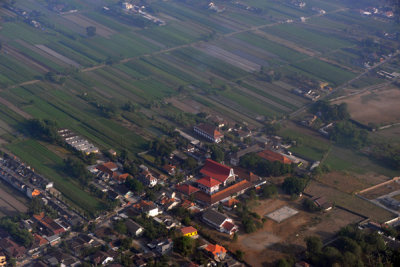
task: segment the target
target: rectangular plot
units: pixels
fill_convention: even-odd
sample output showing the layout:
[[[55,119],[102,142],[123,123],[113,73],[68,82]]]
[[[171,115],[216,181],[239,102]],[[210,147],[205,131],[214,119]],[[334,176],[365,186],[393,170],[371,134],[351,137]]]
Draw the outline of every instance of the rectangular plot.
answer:
[[[273,220],[278,223],[279,223],[299,213],[298,212],[298,211],[287,206],[286,206],[267,214],[266,217]]]

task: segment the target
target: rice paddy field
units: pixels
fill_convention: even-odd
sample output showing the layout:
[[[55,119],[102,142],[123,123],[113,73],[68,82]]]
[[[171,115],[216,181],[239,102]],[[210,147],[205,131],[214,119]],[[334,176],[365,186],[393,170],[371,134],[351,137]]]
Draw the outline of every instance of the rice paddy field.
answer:
[[[0,139],[16,154],[46,174],[57,176],[53,162],[41,163],[24,149],[38,150],[39,157],[51,158],[41,145],[20,135],[19,128],[24,119],[33,118],[56,120],[60,127],[72,129],[103,149],[128,150],[134,153],[144,150],[149,139],[163,134],[161,125],[172,122],[165,119],[165,112],[179,114],[184,103],[173,108],[165,104],[164,99],[173,98],[179,101],[190,98],[191,103],[213,113],[222,115],[237,123],[246,123],[252,128],[262,127],[269,119],[282,118],[311,103],[309,99],[292,93],[299,86],[288,76],[296,74],[311,80],[327,82],[334,88],[342,85],[364,72],[356,52],[364,35],[393,30],[393,23],[389,20],[375,20],[361,16],[338,1],[310,0],[304,8],[297,7],[289,1],[251,0],[244,2],[213,1],[218,9],[210,9],[207,1],[152,1],[147,12],[164,21],[166,25],[157,25],[134,14],[123,15],[118,1],[92,1],[75,0],[77,12],[58,13],[48,6],[48,1],[30,1],[16,0],[12,7],[0,6],[0,101],[0,126]],[[312,159],[319,159],[330,146],[318,144],[304,136],[305,145],[294,150]],[[282,77],[268,82],[260,76],[272,71],[279,72]],[[58,189],[73,199],[72,190],[59,180]],[[105,116],[101,111],[102,106],[116,110],[115,116]],[[135,112],[123,110],[123,105],[129,102],[139,107]],[[81,201],[94,209],[98,203],[89,198]],[[120,11],[112,14],[104,11],[104,6]],[[95,27],[95,35],[89,36],[87,27]],[[320,15],[315,8],[323,9],[327,13]],[[20,15],[24,10],[29,16],[29,20]],[[49,73],[59,80],[49,80]],[[293,136],[293,132],[287,131],[287,136]],[[33,20],[41,24],[34,27]]]

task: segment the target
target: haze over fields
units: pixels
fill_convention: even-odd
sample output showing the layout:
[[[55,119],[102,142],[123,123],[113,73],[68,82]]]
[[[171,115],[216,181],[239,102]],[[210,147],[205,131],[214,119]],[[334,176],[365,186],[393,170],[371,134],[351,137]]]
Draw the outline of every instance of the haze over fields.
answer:
[[[11,231],[10,238],[28,250],[19,257],[7,254],[7,260],[28,266],[33,263],[50,264],[50,253],[46,245],[34,247],[39,237],[49,238],[49,233],[39,229],[48,218],[56,220],[69,235],[53,234],[63,240],[56,245],[73,259],[84,264],[107,264],[163,266],[219,262],[232,266],[246,263],[252,266],[290,266],[300,260],[319,266],[338,265],[342,266],[396,264],[398,260],[398,227],[400,192],[397,179],[400,168],[400,50],[399,1],[376,0],[125,0],[0,0],[0,229]],[[85,243],[85,252],[80,254],[74,238],[90,232],[97,240]],[[215,220],[227,217],[221,223],[206,221],[212,207],[223,215],[212,213]],[[132,221],[143,226],[143,234],[132,234]],[[7,251],[5,241],[0,238],[0,252]],[[224,253],[222,258],[214,253],[218,248]],[[197,247],[206,252],[197,255]],[[152,213],[154,204],[160,212]],[[218,243],[222,248],[207,246]],[[29,217],[33,224],[29,229]]]

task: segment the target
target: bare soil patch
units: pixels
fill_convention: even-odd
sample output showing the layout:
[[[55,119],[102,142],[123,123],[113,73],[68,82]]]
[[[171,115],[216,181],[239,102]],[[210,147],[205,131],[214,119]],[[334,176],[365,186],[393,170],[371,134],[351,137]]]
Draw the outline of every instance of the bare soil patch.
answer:
[[[390,88],[386,89],[369,91],[340,100],[334,103],[347,103],[350,114],[353,119],[365,125],[372,123],[380,125],[385,125],[400,122],[400,90],[397,88]]]
[[[335,208],[329,212],[325,213],[310,213],[302,210],[302,198],[292,202],[287,195],[281,195],[277,198],[257,201],[256,204],[252,206],[251,210],[263,217],[267,214],[284,206],[288,206],[299,211],[296,215],[280,223],[267,219],[264,224],[262,229],[250,234],[246,234],[240,229],[238,241],[234,242],[225,238],[217,238],[223,245],[228,247],[232,251],[241,250],[245,252],[244,260],[251,266],[261,266],[270,265],[280,258],[301,253],[305,248],[304,238],[313,235],[318,235],[325,241],[330,240],[343,226],[360,221],[365,218],[353,214],[341,209]],[[237,223],[240,220],[232,216]]]

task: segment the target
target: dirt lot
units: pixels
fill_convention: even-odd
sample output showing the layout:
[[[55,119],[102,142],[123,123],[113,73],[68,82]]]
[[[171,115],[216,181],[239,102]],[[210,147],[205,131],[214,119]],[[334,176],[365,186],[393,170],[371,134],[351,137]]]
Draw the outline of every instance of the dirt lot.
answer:
[[[241,228],[238,240],[233,242],[225,238],[217,238],[232,251],[239,249],[245,252],[245,261],[252,266],[258,266],[269,265],[281,257],[285,256],[298,254],[305,249],[304,238],[311,235],[318,235],[325,241],[333,237],[336,232],[342,227],[348,224],[357,222],[363,219],[363,218],[340,209],[336,208],[327,213],[311,213],[303,211],[301,205],[302,199],[294,201],[290,201],[288,196],[280,196],[276,199],[258,201],[256,205],[253,205],[252,210],[263,216],[283,206],[287,205],[299,211],[299,213],[281,223],[277,223],[272,220],[267,219],[262,229],[254,233],[245,234]],[[238,222],[238,218],[233,219]]]
[[[388,88],[379,90],[369,91],[340,100],[337,101],[336,104],[345,102],[348,106],[348,109],[353,119],[363,124],[367,125],[371,123],[382,125],[392,124],[393,123],[400,122],[400,90],[397,88]]]
[[[349,194],[341,191],[331,186],[322,183],[318,181],[312,180],[305,189],[305,193],[309,194],[313,196],[324,196],[327,200],[332,202],[338,205],[346,208],[350,210],[358,213],[366,217],[368,217],[379,222],[384,222],[395,217],[396,215],[382,208],[377,206],[370,202],[362,199],[353,194]]]
[[[340,172],[336,171],[322,175],[317,180],[325,184],[333,187],[343,192],[351,194],[356,192],[367,188],[380,183],[387,181],[389,178],[385,176],[372,173],[362,174],[351,173],[345,172]]]
[[[400,183],[398,182],[393,181],[393,182],[380,186],[374,189],[373,189],[361,194],[364,197],[368,199],[374,199],[379,197],[390,193],[395,191],[400,190]]]

